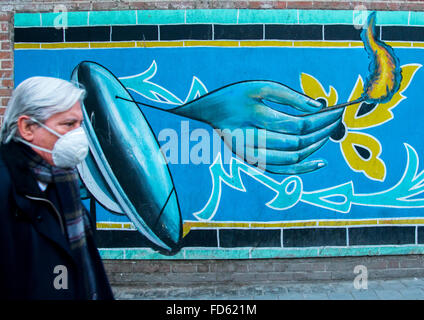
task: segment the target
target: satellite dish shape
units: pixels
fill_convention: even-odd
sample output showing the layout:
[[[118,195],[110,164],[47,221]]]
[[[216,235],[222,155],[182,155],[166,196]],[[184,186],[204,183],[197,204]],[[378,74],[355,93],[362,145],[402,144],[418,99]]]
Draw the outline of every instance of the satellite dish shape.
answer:
[[[171,174],[152,129],[136,103],[115,98],[119,96],[133,101],[128,91],[110,71],[95,62],[83,61],[73,70],[72,79],[83,85],[87,93],[82,105],[82,109],[84,117],[83,127],[88,137],[90,150],[89,154],[82,164],[78,166],[79,173],[85,186],[98,202],[107,209],[115,213],[127,215],[136,227],[152,244],[157,250],[171,255],[180,249],[182,236],[182,219],[177,196]]]

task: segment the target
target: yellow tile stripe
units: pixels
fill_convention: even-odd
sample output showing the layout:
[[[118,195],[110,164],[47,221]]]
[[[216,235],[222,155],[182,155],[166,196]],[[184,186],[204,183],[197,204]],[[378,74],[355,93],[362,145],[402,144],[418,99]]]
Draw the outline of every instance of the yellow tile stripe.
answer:
[[[363,48],[364,46],[362,42],[358,41],[356,42],[350,42],[350,47],[361,47]]]
[[[337,221],[320,221],[318,222],[318,226],[342,226],[361,225],[376,225],[378,222],[378,220],[361,220],[355,221],[351,220],[345,221],[339,221],[335,220]]]
[[[403,224],[414,224],[412,225],[420,224],[424,224],[424,219],[423,219],[417,218],[419,219],[390,219],[380,220],[379,219],[378,224],[388,224],[392,225]]]
[[[64,43],[15,43],[15,49],[56,49],[79,48],[120,48],[143,47],[149,48],[154,47],[311,47],[334,48],[364,47],[362,41],[296,41],[260,40],[256,41],[244,40],[242,41],[220,40],[206,41],[139,41],[117,42],[82,42],[74,43],[70,42]],[[386,43],[395,48],[402,48],[409,47],[424,48],[424,42],[404,42],[399,41]]]
[[[125,229],[134,230],[135,228],[132,223],[117,223],[101,222],[97,222],[96,224],[96,228],[99,229]]]
[[[407,218],[403,219],[378,219],[356,220],[335,220],[313,221],[280,222],[203,222],[199,221],[199,222],[190,221],[183,224],[183,238],[189,233],[191,229],[201,229],[224,228],[281,228],[304,227],[338,227],[368,225],[419,225],[424,224],[424,218],[412,218],[410,219]],[[96,222],[97,229],[112,229],[135,230],[135,228],[132,223]]]
[[[239,45],[239,41],[184,41],[184,46],[190,47],[193,46],[197,46],[216,47],[238,47]]]
[[[131,41],[129,42],[91,42],[90,44],[90,48],[123,48],[134,47],[136,46],[136,42],[135,41]]]
[[[40,43],[15,43],[14,46],[15,49],[40,49]]]
[[[317,226],[317,222],[315,221],[307,221],[303,222],[290,222],[280,223],[282,222],[274,223],[258,223],[254,222],[250,223],[250,227],[253,228],[277,228],[296,227],[313,226]]]
[[[184,46],[184,42],[182,41],[138,41],[137,43],[137,47],[180,47]]]
[[[267,40],[255,41],[247,40],[245,41],[240,41],[240,46],[243,47],[254,47],[258,46],[271,47],[289,47],[293,46],[293,41],[289,41]]]
[[[395,41],[387,41],[386,44],[392,47],[400,48],[401,47],[411,47],[413,46],[413,42],[409,42]]]
[[[317,221],[286,222],[273,222],[269,223],[259,222],[246,223],[228,222],[229,223],[221,222],[185,222],[183,226],[183,237],[187,235],[193,228],[199,229],[218,228],[279,228],[302,227],[312,227],[316,226],[321,227],[338,227],[366,225],[403,225],[407,224],[411,225],[424,224],[424,219],[417,218],[419,219],[378,219],[356,220],[339,220]]]
[[[88,43],[41,43],[41,49],[54,49],[73,48],[89,48],[90,44]]]
[[[351,47],[352,42],[348,41],[294,41],[293,44],[294,47]],[[361,44],[360,42],[361,46],[363,46],[362,42]],[[358,44],[354,46],[359,46]]]

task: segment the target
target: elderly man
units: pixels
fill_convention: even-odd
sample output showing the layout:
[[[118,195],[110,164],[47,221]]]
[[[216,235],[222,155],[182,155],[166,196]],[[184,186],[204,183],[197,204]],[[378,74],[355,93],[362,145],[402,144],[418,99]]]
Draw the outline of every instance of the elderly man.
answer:
[[[81,125],[83,118],[80,104],[85,94],[84,90],[65,80],[46,77],[33,77],[24,81],[15,89],[6,111],[0,135],[0,256],[0,298],[12,299],[114,299],[98,252],[94,243],[92,234],[93,226],[80,199],[78,177],[75,166],[84,159],[88,151],[88,142]]]

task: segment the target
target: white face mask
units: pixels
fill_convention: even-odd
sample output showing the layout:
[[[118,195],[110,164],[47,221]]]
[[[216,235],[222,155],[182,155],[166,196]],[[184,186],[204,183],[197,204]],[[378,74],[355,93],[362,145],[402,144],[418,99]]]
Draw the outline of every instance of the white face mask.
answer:
[[[82,127],[70,131],[64,135],[61,135],[52,129],[41,123],[35,119],[31,118],[31,120],[35,122],[53,134],[59,137],[54,146],[52,151],[35,145],[19,137],[18,140],[32,147],[45,152],[51,153],[54,165],[61,168],[69,168],[74,167],[84,160],[88,153],[88,141],[85,133]]]

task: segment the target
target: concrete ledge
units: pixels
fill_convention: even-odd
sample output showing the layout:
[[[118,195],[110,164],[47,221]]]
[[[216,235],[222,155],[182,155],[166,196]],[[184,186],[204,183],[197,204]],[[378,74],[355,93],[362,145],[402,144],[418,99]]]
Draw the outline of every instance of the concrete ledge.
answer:
[[[422,300],[424,296],[424,280],[415,278],[404,278],[402,279],[378,280],[369,280],[366,289],[359,289],[355,288],[352,281],[320,281],[295,283],[277,282],[266,284],[235,286],[231,284],[225,285],[212,285],[184,287],[133,287],[117,286],[113,287],[115,298],[119,300],[184,300],[188,299],[193,300],[244,300]]]

